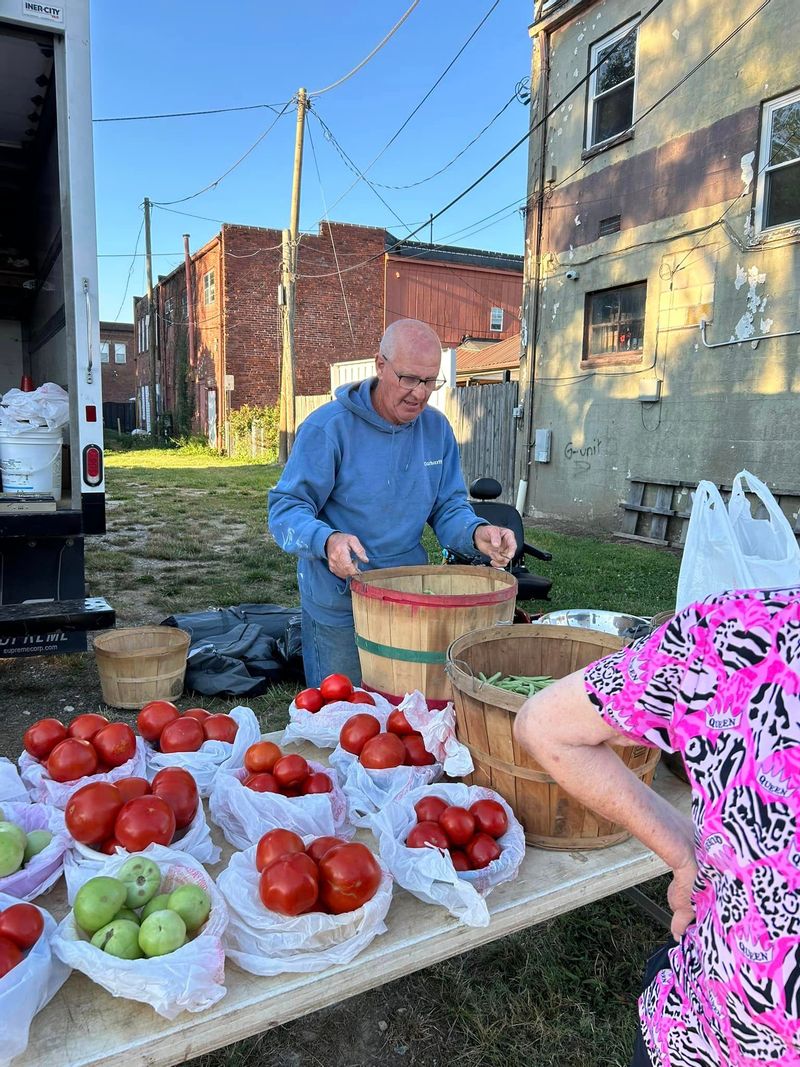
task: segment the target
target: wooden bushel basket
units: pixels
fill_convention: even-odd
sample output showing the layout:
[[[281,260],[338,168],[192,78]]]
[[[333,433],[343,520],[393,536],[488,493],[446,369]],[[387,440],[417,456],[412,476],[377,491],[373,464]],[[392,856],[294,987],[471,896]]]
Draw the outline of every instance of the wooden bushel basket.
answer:
[[[111,630],[94,637],[94,649],[104,701],[113,707],[138,710],[147,702],[158,699],[173,700],[182,694],[190,639],[188,633],[175,627],[159,626],[144,626],[135,628]]]
[[[470,784],[488,786],[500,793],[512,807],[524,828],[527,842],[538,847],[562,850],[582,850],[603,848],[623,841],[631,835],[618,824],[601,818],[571,797],[543,769],[537,761],[520,749],[513,737],[514,719],[525,698],[478,681],[479,672],[490,678],[491,674],[563,677],[623,647],[624,641],[614,636],[580,628],[535,624],[500,626],[469,633],[453,641],[448,651],[447,671],[453,687],[457,736],[470,749],[476,771],[466,779]],[[646,785],[651,785],[660,753],[650,747],[612,745],[612,749]]]
[[[407,693],[418,689],[433,706],[444,706],[451,698],[451,689],[445,671],[448,646],[456,638],[474,629],[510,622],[513,617],[517,587],[517,580],[508,572],[489,567],[465,566],[413,566],[369,571],[350,581],[356,636],[364,687],[379,692],[396,705]]]

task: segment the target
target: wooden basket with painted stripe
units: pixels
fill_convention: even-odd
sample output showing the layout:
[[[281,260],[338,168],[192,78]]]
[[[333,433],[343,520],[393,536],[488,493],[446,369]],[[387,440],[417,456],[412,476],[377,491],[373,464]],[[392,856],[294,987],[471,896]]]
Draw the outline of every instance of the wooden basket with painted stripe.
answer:
[[[597,849],[616,844],[630,836],[624,828],[595,814],[564,791],[527,752],[522,751],[513,736],[514,719],[525,698],[479,681],[479,674],[563,677],[623,647],[622,638],[592,630],[555,625],[537,624],[500,626],[469,633],[455,640],[448,650],[447,672],[452,682],[458,738],[470,749],[476,771],[464,781],[493,788],[506,799],[524,827],[527,842],[548,849],[573,850]],[[613,750],[646,785],[651,785],[660,753],[647,746],[612,746]]]
[[[462,566],[411,566],[365,572],[351,582],[356,638],[362,672],[362,686],[384,695],[392,703],[398,704],[409,691],[420,690],[432,706],[442,706],[452,699],[451,687],[445,672],[447,650],[453,640],[472,630],[512,621],[518,582],[509,572],[488,567]]]

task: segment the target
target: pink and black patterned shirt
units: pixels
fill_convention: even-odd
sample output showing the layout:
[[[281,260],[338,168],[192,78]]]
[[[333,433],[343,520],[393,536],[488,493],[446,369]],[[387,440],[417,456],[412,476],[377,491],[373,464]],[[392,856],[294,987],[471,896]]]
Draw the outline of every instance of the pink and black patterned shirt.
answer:
[[[670,956],[670,967],[660,972],[639,1000],[639,1014],[650,1057],[656,1067],[751,1067],[766,1063],[781,1067],[800,1065],[800,589],[754,590],[725,593],[686,608],[649,637],[586,668],[586,691],[606,721],[627,737],[682,754],[692,789],[692,815],[699,872],[694,893],[696,918]]]

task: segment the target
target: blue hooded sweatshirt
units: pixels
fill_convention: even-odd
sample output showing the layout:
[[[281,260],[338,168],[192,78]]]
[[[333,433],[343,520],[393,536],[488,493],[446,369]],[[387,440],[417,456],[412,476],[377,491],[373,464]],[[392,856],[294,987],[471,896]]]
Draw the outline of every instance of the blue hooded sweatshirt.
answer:
[[[463,552],[474,551],[473,532],[482,523],[468,504],[456,440],[447,419],[436,409],[427,406],[414,420],[397,426],[381,417],[373,408],[371,392],[375,379],[344,385],[337,389],[335,399],[314,411],[303,423],[282,476],[269,495],[268,527],[280,548],[299,557],[297,572],[302,605],[317,622],[343,626],[353,621],[349,583],[329,572],[324,545],[334,531],[355,535],[363,545],[370,563],[360,565],[363,570],[425,564],[428,558],[420,540],[426,523],[430,524],[442,545]]]

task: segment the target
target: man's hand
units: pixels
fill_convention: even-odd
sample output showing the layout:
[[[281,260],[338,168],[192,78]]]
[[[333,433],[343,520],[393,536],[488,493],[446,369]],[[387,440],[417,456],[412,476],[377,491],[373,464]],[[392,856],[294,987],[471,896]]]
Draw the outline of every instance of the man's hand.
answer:
[[[512,531],[507,528],[490,525],[479,525],[474,532],[473,539],[475,547],[481,552],[489,557],[492,566],[503,569],[513,558],[517,549],[516,539]]]
[[[679,941],[687,927],[695,918],[695,911],[691,901],[691,896],[697,872],[697,865],[693,859],[689,859],[680,867],[673,869],[673,879],[668,888],[668,902],[673,913],[671,927],[672,936]]]
[[[341,579],[346,579],[359,573],[360,569],[354,559],[353,555],[363,562],[368,563],[369,559],[361,543],[355,535],[336,532],[327,539],[325,549],[328,565],[331,572]]]

